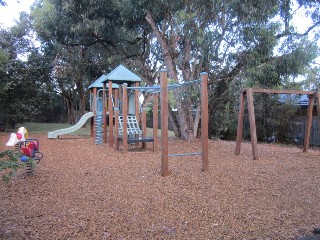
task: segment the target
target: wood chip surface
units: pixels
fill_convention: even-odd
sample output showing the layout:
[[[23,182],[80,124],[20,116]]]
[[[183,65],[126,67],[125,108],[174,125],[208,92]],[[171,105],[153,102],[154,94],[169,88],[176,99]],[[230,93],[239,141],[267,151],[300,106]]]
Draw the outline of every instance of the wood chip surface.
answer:
[[[288,240],[310,235],[314,227],[320,227],[320,150],[311,148],[306,154],[299,147],[271,144],[258,144],[260,160],[252,160],[251,143],[243,143],[240,156],[234,156],[235,142],[219,141],[209,141],[209,172],[201,172],[201,156],[169,157],[169,166],[170,174],[167,178],[160,175],[160,151],[153,153],[151,144],[147,142],[147,149],[143,151],[133,149],[126,154],[110,148],[107,144],[95,145],[93,139],[77,136],[64,136],[60,139],[47,139],[46,135],[30,135],[30,137],[39,139],[41,151],[45,156],[35,170],[33,176],[27,176],[24,169],[19,170],[10,183],[0,182],[0,239],[18,240],[23,239],[81,239],[119,240],[130,239],[223,239],[247,240],[274,239]],[[188,142],[177,140],[169,140],[169,153],[200,152],[199,142]],[[0,150],[11,149],[4,146],[10,135],[1,133],[0,138]]]

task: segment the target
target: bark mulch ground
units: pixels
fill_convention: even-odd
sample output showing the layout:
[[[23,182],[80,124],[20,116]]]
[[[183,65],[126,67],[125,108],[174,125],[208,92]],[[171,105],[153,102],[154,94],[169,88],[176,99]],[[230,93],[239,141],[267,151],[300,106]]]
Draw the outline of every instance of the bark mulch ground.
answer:
[[[308,153],[304,153],[298,147],[269,144],[259,144],[260,160],[252,160],[250,143],[243,143],[241,156],[234,156],[235,142],[219,141],[209,141],[209,172],[201,172],[201,158],[197,156],[169,158],[170,175],[164,178],[160,174],[160,151],[153,153],[149,144],[146,151],[131,151],[126,154],[112,149],[107,144],[95,145],[92,138],[64,136],[60,139],[50,140],[44,135],[29,135],[40,140],[40,150],[44,153],[44,157],[34,172],[34,176],[27,176],[24,170],[19,170],[10,183],[0,182],[0,239],[105,239],[241,239],[245,240],[262,239],[295,239],[311,235],[313,228],[320,226],[320,150],[310,149]],[[199,142],[186,142],[178,140],[169,140],[170,153],[199,151]],[[0,137],[1,146],[0,150],[6,149],[5,145],[9,136],[3,133]]]

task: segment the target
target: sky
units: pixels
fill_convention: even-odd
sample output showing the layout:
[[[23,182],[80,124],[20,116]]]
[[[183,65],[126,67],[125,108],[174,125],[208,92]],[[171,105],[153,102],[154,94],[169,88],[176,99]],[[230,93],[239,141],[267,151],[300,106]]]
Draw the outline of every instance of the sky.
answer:
[[[35,0],[6,0],[7,4],[8,5],[4,7],[0,6],[0,24],[9,27],[13,26],[15,24],[15,20],[18,20],[19,18],[19,14],[21,11],[25,11],[29,13],[30,13],[30,7],[34,1]]]

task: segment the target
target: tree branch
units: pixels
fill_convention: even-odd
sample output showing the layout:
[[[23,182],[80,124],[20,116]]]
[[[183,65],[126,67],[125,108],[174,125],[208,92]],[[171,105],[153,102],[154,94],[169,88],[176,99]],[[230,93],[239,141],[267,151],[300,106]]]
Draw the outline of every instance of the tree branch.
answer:
[[[314,24],[307,29],[304,33],[294,33],[287,31],[284,32],[275,36],[277,37],[275,38],[279,39],[283,37],[290,36],[290,35],[292,36],[303,37],[308,35],[311,30],[312,32],[312,30],[320,25],[320,20]]]

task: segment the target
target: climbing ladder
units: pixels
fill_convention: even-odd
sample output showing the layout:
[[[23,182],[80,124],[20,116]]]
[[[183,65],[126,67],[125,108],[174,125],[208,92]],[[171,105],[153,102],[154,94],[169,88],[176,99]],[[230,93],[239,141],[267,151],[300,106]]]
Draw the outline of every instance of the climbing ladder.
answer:
[[[143,131],[140,129],[136,116],[129,115],[128,117],[127,115],[127,133],[128,137],[127,139],[127,143],[132,144],[130,143],[147,142],[154,142],[154,140],[153,138],[149,138],[145,136],[143,136]],[[118,140],[121,141],[122,141],[123,135],[123,116],[119,116],[119,120],[118,125],[119,136]]]
[[[96,116],[95,123],[95,144],[102,144],[103,132],[102,127],[103,121],[102,112],[98,112]]]
[[[102,98],[97,98],[96,104],[97,112],[95,120],[95,144],[99,145],[102,144],[103,138],[103,108],[102,104],[103,104]],[[111,98],[114,112],[115,111],[122,111],[122,102],[118,99],[114,99],[112,95],[111,94]]]

